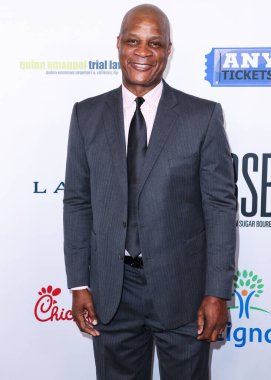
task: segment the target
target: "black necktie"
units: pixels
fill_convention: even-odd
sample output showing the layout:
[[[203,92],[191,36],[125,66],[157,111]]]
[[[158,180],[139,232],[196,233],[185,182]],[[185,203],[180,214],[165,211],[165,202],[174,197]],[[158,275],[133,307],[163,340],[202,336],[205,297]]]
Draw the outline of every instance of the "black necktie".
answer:
[[[128,140],[127,155],[128,192],[128,222],[126,240],[125,248],[133,258],[135,257],[141,252],[139,238],[137,220],[137,205],[136,203],[140,174],[142,170],[147,148],[147,133],[146,124],[140,108],[144,101],[143,97],[138,97],[135,99],[136,105],[136,109],[130,124]]]

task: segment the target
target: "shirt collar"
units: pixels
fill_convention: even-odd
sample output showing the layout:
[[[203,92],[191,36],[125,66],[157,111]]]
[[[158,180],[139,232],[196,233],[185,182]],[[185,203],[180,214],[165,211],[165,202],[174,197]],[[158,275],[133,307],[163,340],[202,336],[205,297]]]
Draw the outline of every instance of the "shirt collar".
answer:
[[[160,100],[163,88],[163,83],[161,80],[160,83],[157,85],[150,91],[143,96],[143,99],[144,97],[146,103],[151,107],[157,106],[159,101]],[[122,95],[123,103],[124,109],[133,105],[136,98],[137,97],[122,84]]]

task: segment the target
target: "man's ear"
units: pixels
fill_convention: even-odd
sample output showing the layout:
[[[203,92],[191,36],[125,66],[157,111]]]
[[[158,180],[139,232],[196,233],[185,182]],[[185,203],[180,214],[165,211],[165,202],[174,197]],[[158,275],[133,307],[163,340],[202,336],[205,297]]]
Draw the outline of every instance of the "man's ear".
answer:
[[[172,49],[172,42],[170,42],[168,48],[168,57],[171,53]]]
[[[120,46],[120,36],[117,36],[117,43],[116,46],[118,50]]]

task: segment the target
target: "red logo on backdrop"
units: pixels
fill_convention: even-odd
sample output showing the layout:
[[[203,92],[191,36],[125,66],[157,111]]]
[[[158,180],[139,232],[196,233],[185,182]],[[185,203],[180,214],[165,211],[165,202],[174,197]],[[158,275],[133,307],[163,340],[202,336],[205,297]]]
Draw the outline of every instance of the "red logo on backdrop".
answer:
[[[72,310],[65,310],[64,308],[60,308],[57,304],[58,302],[55,298],[61,293],[61,289],[57,288],[53,289],[53,288],[50,284],[47,288],[43,287],[41,289],[38,293],[40,297],[37,301],[34,308],[34,314],[36,319],[41,322],[56,321],[69,321],[73,320],[72,314]]]

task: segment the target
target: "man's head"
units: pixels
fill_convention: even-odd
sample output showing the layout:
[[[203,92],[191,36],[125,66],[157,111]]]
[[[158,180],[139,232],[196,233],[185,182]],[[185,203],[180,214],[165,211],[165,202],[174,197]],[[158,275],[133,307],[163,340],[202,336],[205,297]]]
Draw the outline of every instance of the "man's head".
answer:
[[[167,64],[168,57],[171,51],[170,30],[169,22],[167,17],[158,7],[148,4],[144,4],[135,7],[128,11],[124,17],[122,22],[119,37],[118,35],[117,46],[119,53],[119,58],[121,66],[124,85],[137,96],[142,96],[153,88],[161,81],[163,73]]]

